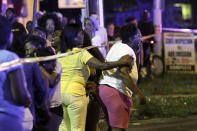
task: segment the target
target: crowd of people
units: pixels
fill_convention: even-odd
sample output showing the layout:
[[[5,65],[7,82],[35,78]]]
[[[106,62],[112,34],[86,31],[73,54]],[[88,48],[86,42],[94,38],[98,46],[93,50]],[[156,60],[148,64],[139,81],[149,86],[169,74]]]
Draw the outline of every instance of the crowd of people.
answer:
[[[18,22],[13,8],[7,8],[5,16],[0,15],[0,64],[22,58],[39,57],[47,56],[74,51],[79,51],[71,55],[62,58],[34,63],[30,63],[20,64],[15,67],[11,67],[7,70],[0,71],[0,130],[5,131],[88,131],[98,131],[98,123],[101,113],[104,113],[107,121],[109,130],[114,131],[123,131],[127,129],[130,117],[130,111],[133,106],[132,97],[133,93],[137,95],[141,104],[145,104],[146,100],[141,91],[137,88],[138,74],[139,67],[143,62],[143,47],[141,39],[141,34],[134,19],[128,19],[126,24],[121,27],[116,27],[112,24],[108,27],[113,30],[107,34],[105,30],[99,26],[98,16],[94,14],[80,22],[73,21],[67,24],[62,23],[63,17],[58,13],[47,13],[43,14],[37,18],[35,28],[32,21],[26,22],[26,30],[22,23]],[[104,47],[96,47],[89,50],[80,50],[90,45],[100,46],[109,41],[113,41],[112,45]]]

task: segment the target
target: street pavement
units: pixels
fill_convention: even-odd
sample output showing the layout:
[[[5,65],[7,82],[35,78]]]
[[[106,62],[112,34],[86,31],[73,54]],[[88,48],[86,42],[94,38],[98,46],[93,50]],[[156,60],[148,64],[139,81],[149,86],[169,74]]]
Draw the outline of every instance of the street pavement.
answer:
[[[158,118],[143,120],[132,120],[130,121],[128,129],[125,131],[197,131],[197,115],[193,115],[195,116],[190,116],[179,118],[174,117],[172,118]],[[105,120],[101,120],[99,123],[99,125],[100,131],[107,131],[107,124],[103,121]]]

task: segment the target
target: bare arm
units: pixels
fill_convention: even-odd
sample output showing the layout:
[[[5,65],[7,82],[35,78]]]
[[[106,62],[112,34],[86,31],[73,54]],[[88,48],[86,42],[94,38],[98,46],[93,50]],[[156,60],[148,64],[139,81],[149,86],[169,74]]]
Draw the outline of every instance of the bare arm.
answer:
[[[49,84],[52,85],[48,87],[53,87],[58,83],[60,79],[60,75],[59,74],[54,72],[51,74],[49,74],[41,65],[40,68],[42,72],[42,73],[46,79],[47,77],[49,81]]]
[[[47,76],[45,73],[46,72],[45,69],[40,66],[40,68],[44,81],[45,82],[46,86],[48,88],[50,84],[49,80]],[[49,90],[47,89],[47,90]],[[48,92],[48,91],[47,92]]]
[[[102,62],[95,58],[94,57],[90,59],[87,63],[87,65],[93,68],[99,69],[102,70],[112,69],[112,68],[124,66],[129,66],[129,67],[131,66],[131,62],[129,61],[131,61],[131,57],[127,55],[125,56],[123,56],[119,61],[109,62]]]
[[[36,94],[35,96],[37,105],[36,103],[36,106],[37,108],[42,111],[43,116],[45,116],[47,120],[49,118],[50,114],[48,107],[48,91],[49,93],[48,87],[51,87],[49,86],[50,84],[49,79],[45,76],[41,70],[41,69],[38,65],[36,66],[35,67],[34,73],[35,81],[33,82],[36,82]]]
[[[114,74],[116,78],[117,77],[122,80],[125,85],[130,89],[131,89],[131,91],[138,95],[141,104],[145,104],[146,101],[145,98],[141,92],[137,87],[133,80],[132,79],[129,74],[129,68],[127,67],[121,67],[120,70],[119,70]]]
[[[28,107],[31,103],[31,97],[29,91],[28,91],[26,82],[24,73],[23,69],[18,69],[13,71],[12,71],[8,74],[10,81],[11,91],[13,98],[15,101],[17,105],[22,106]]]

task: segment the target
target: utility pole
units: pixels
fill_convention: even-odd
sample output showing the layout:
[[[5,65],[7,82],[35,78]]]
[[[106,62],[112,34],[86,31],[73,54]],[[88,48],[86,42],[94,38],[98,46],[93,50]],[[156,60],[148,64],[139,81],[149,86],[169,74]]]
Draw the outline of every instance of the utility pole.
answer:
[[[155,33],[159,33],[155,35],[156,44],[154,46],[154,53],[160,56],[162,56],[162,12],[164,9],[165,4],[165,0],[154,0],[153,5],[154,9],[153,10],[153,22],[155,29]]]
[[[82,8],[81,11],[81,18],[82,26],[84,29],[84,19],[88,17],[89,17],[89,6],[88,1],[90,0],[84,0],[84,2],[85,8]]]
[[[103,8],[103,0],[98,0],[99,12],[98,10],[99,14],[99,21],[100,27],[104,27],[104,15],[103,11],[104,13]]]
[[[36,22],[36,18],[37,6],[37,0],[34,0],[33,13],[33,29],[35,26]]]
[[[88,0],[89,2],[88,3],[89,7],[88,5],[89,9],[89,14],[96,13],[99,17],[99,23],[100,27],[104,27],[104,20],[103,5],[103,0]]]

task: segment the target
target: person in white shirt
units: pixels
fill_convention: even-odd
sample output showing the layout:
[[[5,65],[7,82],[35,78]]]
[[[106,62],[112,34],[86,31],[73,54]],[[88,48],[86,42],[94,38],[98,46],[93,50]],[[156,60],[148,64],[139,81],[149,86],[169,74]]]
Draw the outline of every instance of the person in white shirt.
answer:
[[[117,41],[111,48],[108,53],[106,57],[106,61],[109,62],[119,60],[122,56],[127,55],[131,56],[131,61],[133,64],[132,68],[124,67],[118,68],[103,72],[104,76],[100,82],[99,91],[99,96],[103,104],[105,109],[107,110],[109,125],[112,129],[112,131],[114,130],[118,130],[122,131],[127,129],[130,116],[130,109],[131,109],[133,105],[131,97],[133,92],[137,94],[140,100],[141,104],[143,104],[146,102],[145,98],[138,88],[137,88],[136,84],[138,77],[138,73],[137,69],[135,51],[127,45],[127,41],[124,40],[122,35],[126,33],[128,36],[132,37],[136,32],[135,27],[128,27],[133,25],[126,25],[122,27],[121,26],[120,34],[122,41],[126,43],[125,44],[120,41]],[[132,29],[133,30],[128,30],[128,29]]]
[[[96,46],[100,46],[104,44],[108,41],[107,36],[107,32],[105,28],[100,26],[99,25],[98,15],[94,14],[93,13],[90,17],[91,21],[94,23],[95,29],[95,37],[92,41],[92,44]],[[103,46],[105,47],[100,47],[99,49],[105,59],[106,55],[108,48],[107,46]]]

